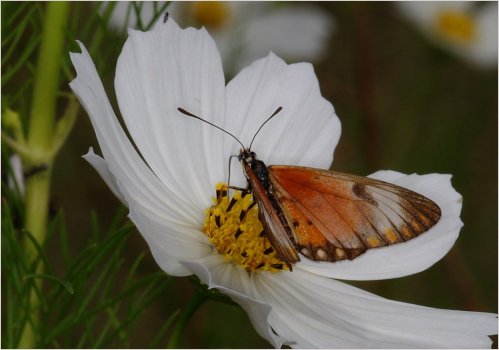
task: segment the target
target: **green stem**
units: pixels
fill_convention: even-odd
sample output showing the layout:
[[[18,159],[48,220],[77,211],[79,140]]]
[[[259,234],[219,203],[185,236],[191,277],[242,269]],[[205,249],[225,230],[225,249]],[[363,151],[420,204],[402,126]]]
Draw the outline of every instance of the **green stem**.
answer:
[[[41,44],[38,58],[29,127],[27,144],[31,152],[31,158],[24,161],[27,168],[44,164],[48,169],[33,175],[26,180],[26,195],[25,199],[26,211],[25,227],[36,239],[39,244],[43,245],[45,239],[48,216],[48,209],[50,189],[50,180],[53,158],[51,152],[54,133],[54,124],[60,73],[62,62],[65,34],[65,30],[69,7],[69,2],[47,2]],[[30,296],[30,304],[31,322],[26,323],[23,329],[19,346],[21,348],[33,348],[36,343],[36,331],[39,320],[38,299],[33,290]],[[32,262],[36,257],[36,250],[32,243],[25,240],[25,252],[27,261]],[[34,273],[42,273],[40,264]]]
[[[193,295],[189,302],[184,309],[181,314],[169,339],[167,346],[168,349],[178,348],[179,341],[182,334],[188,322],[197,309],[208,299],[207,295],[196,290],[195,290]]]
[[[28,139],[28,144],[33,148],[40,148],[41,151],[48,151],[51,146],[51,140],[53,132],[59,81],[63,52],[66,25],[69,6],[68,2],[49,2],[46,6],[46,12],[44,22],[44,28],[38,60],[34,88]]]
[[[11,137],[6,133],[3,131],[1,131],[1,140],[11,148],[19,155],[24,159],[30,159],[31,150],[23,144],[20,143]]]

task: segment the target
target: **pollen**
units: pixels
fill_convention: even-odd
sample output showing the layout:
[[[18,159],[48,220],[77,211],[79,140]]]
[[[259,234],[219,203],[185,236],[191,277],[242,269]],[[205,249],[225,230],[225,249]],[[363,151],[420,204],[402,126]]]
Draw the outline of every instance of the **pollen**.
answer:
[[[474,20],[470,15],[461,12],[448,10],[440,13],[437,18],[436,25],[437,32],[443,37],[459,44],[467,44],[473,41],[476,35],[476,26]]]
[[[232,197],[228,195],[227,184],[216,184],[216,196],[213,200],[214,205],[207,209],[203,231],[208,237],[219,253],[224,255],[226,259],[244,267],[249,272],[265,271],[276,272],[288,269],[286,263],[279,258],[264,233],[263,227],[258,218],[258,209],[251,194],[234,191]]]

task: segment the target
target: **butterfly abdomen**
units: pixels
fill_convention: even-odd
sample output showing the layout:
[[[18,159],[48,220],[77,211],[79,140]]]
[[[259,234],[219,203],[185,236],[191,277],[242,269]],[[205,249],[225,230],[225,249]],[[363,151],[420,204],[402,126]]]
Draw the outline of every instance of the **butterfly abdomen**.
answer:
[[[251,162],[251,167],[255,174],[262,184],[265,190],[268,191],[270,188],[270,184],[269,175],[267,167],[263,161],[257,160],[256,159]]]

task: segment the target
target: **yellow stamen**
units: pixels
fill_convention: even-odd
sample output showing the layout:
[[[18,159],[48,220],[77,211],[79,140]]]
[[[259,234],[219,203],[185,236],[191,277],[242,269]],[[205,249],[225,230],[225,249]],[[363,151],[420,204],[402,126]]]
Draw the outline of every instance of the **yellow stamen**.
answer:
[[[473,18],[468,14],[459,11],[447,10],[438,14],[436,25],[437,32],[443,37],[451,41],[462,44],[466,44],[472,42],[476,35],[476,26]]]
[[[253,196],[250,194],[243,195],[240,191],[234,191],[233,197],[229,198],[227,191],[227,186],[223,184],[217,184],[216,188],[217,192],[217,198],[214,198],[214,205],[207,210],[203,231],[209,238],[219,253],[223,255],[229,260],[233,261],[242,266],[249,272],[256,271],[269,271],[276,272],[289,269],[283,261],[278,258],[267,237],[265,237],[263,227],[258,218],[258,208],[253,201]]]
[[[193,19],[197,25],[201,25],[205,26],[210,29],[218,29],[222,28],[225,24],[229,22],[230,18],[230,8],[228,4],[224,2],[210,1],[201,1],[197,2],[188,2],[188,10],[189,14]]]

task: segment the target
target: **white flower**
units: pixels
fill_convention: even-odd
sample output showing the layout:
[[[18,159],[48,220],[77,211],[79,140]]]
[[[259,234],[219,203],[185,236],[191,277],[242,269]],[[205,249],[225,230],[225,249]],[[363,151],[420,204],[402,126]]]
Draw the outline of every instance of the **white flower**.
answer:
[[[361,280],[393,278],[412,274],[427,268],[443,257],[457,239],[460,228],[461,196],[451,187],[449,175],[406,175],[391,171],[378,172],[371,176],[415,190],[435,201],[442,210],[442,218],[431,230],[408,242],[372,250],[354,260],[331,264],[308,261],[304,258],[293,266],[293,271],[247,271],[236,262],[220,254],[202,230],[206,211],[211,207],[215,184],[228,180],[227,160],[231,154],[237,154],[239,147],[236,141],[209,125],[180,114],[176,108],[182,107],[231,132],[247,145],[261,123],[280,105],[283,111],[264,128],[254,144],[253,150],[269,164],[293,164],[327,168],[340,135],[340,124],[332,105],[322,97],[312,66],[306,63],[288,65],[273,53],[242,70],[226,87],[220,56],[214,42],[205,30],[182,29],[170,18],[166,23],[160,22],[149,32],[131,31],[118,60],[115,81],[116,94],[122,116],[137,150],[128,138],[116,118],[88,52],[81,43],[82,53],[72,53],[71,58],[78,75],[70,84],[91,118],[104,158],[90,151],[85,157],[97,170],[115,194],[130,210],[130,217],[146,240],[158,264],[170,275],[181,276],[195,274],[211,288],[215,288],[228,295],[245,309],[258,333],[276,347],[286,344],[298,348],[397,347],[490,347],[489,335],[497,332],[496,314],[433,309],[384,299],[330,278]],[[236,184],[245,185],[241,169],[233,167],[231,175]]]
[[[498,20],[497,15],[497,2],[478,4],[471,1],[408,1],[397,3],[402,13],[414,22],[432,41],[466,60],[479,66],[488,67],[497,67],[498,38],[497,33]]]
[[[209,1],[189,2],[174,2],[167,8],[174,18],[180,18],[179,23],[194,23],[205,26],[216,41],[226,68],[229,64],[239,70],[258,58],[265,56],[271,51],[282,57],[297,61],[303,60],[314,61],[321,59],[325,51],[327,42],[333,31],[334,25],[333,18],[315,6],[310,4],[277,5],[270,2],[243,2],[239,1],[215,2]],[[111,24],[118,28],[123,28],[124,23],[128,27],[136,28],[137,20],[134,9],[129,11],[130,2],[117,2],[111,17]],[[154,2],[145,2],[140,5],[140,18],[142,23],[148,23],[154,16]],[[127,12],[129,13],[128,20],[126,24]]]

